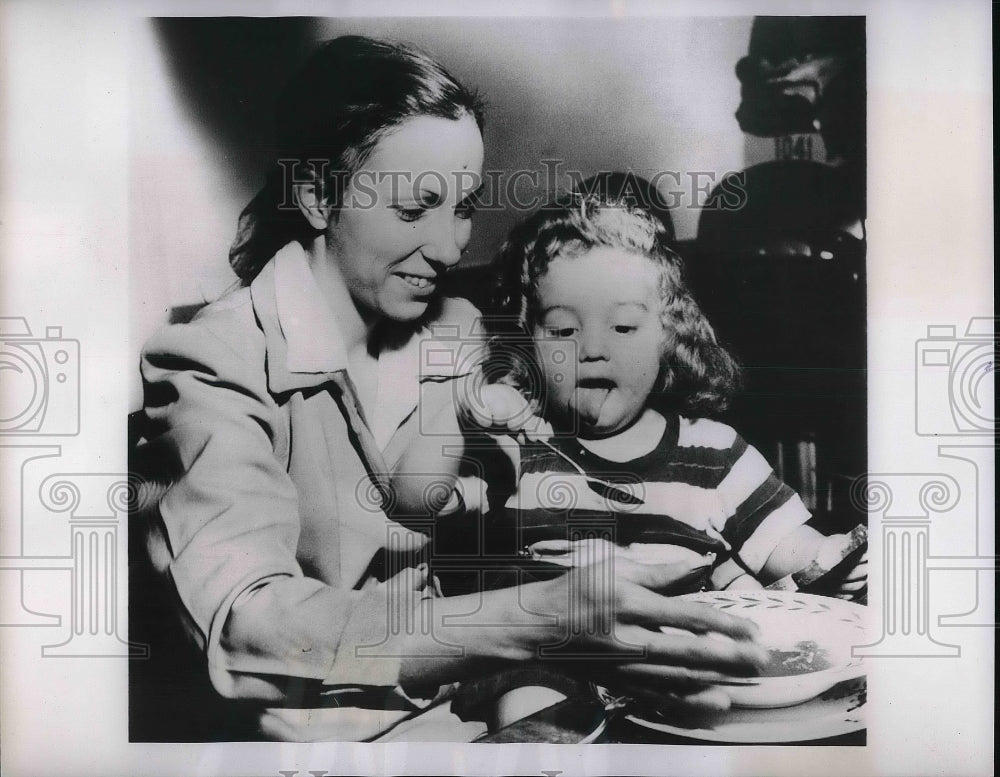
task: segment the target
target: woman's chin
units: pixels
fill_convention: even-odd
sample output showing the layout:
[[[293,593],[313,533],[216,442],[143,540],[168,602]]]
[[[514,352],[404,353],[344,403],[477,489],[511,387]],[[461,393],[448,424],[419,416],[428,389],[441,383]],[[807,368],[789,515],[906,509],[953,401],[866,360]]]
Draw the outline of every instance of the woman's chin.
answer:
[[[383,306],[381,313],[388,319],[401,323],[408,323],[416,321],[425,316],[430,305],[431,299],[421,299],[395,300],[391,303]]]

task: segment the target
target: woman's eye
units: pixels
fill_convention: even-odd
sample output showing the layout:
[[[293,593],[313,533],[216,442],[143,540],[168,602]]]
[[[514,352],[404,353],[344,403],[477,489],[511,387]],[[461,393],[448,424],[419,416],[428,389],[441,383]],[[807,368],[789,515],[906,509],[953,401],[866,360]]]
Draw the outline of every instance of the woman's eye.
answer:
[[[413,222],[421,218],[426,211],[424,208],[414,208],[396,207],[396,211],[400,219],[405,222]]]
[[[476,203],[469,201],[471,202],[463,202],[456,207],[455,212],[456,217],[466,220],[471,219],[476,211]]]

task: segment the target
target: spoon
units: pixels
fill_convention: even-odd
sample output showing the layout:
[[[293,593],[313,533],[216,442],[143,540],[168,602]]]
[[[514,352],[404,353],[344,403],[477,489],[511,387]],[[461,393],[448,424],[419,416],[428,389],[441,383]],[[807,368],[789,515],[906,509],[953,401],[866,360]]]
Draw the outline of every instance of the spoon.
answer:
[[[576,461],[546,440],[540,438],[534,441],[541,444],[571,465],[584,479],[590,489],[608,500],[631,505],[643,505],[645,500],[608,482],[594,477],[586,472]]]

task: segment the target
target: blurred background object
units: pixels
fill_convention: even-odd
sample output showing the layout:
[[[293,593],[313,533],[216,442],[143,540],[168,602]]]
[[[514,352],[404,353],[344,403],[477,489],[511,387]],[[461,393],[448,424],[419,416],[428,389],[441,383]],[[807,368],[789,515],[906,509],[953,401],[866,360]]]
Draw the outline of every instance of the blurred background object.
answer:
[[[828,134],[837,153],[863,150],[865,145],[864,127],[865,95],[865,18],[858,16],[765,17],[754,18],[747,55],[736,64],[736,72],[741,84],[741,102],[736,115],[742,130],[751,134],[770,137],[789,133],[819,130]],[[862,132],[858,131],[854,119],[860,115]]]
[[[696,245],[688,253],[695,292],[719,336],[736,353],[746,369],[746,389],[731,409],[731,421],[770,457],[781,476],[802,494],[808,506],[838,530],[846,530],[865,518],[853,512],[848,495],[849,484],[866,471],[866,367],[865,118],[864,19],[860,17],[758,17],[753,21],[748,54],[736,64],[742,100],[735,117],[746,134],[774,138],[775,156],[726,177],[710,194],[700,215]],[[823,148],[823,159],[814,158],[811,151]]]
[[[752,25],[748,53],[737,62],[736,73],[741,85],[741,101],[735,116],[746,137],[746,166],[773,160],[801,160],[816,161],[843,168],[852,199],[864,210],[866,153],[866,44],[864,16],[834,17],[756,17]]]

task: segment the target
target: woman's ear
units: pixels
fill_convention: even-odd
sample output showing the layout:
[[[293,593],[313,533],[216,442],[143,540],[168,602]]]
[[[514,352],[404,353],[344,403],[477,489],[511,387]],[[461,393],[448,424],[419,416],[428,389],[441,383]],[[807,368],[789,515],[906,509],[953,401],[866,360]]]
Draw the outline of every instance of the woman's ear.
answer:
[[[330,210],[325,200],[320,197],[316,183],[298,183],[293,185],[293,193],[295,204],[311,226],[319,231],[324,231],[329,224]]]

